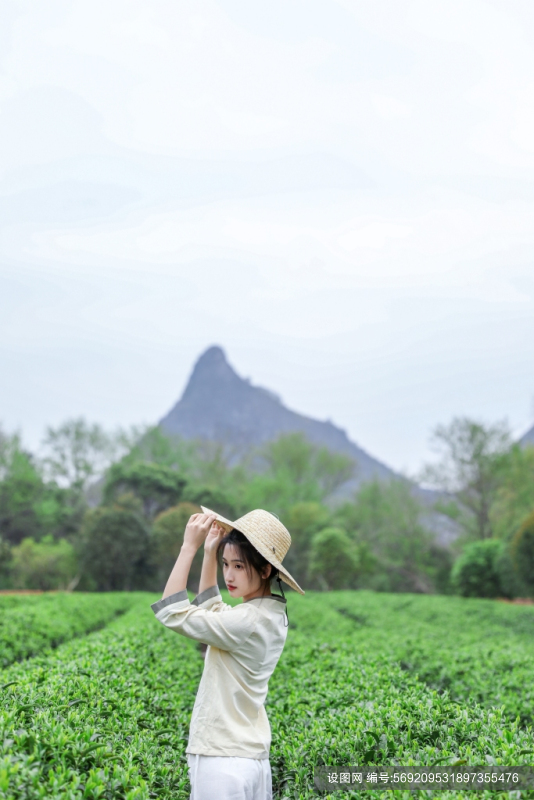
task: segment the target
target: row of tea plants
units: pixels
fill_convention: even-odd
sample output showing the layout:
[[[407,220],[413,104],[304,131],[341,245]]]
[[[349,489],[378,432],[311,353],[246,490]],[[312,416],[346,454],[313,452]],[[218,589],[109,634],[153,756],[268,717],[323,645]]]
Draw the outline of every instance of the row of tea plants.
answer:
[[[274,798],[307,800],[319,796],[313,785],[313,765],[456,764],[532,764],[534,747],[532,728],[506,713],[506,709],[451,695],[450,688],[429,686],[400,654],[403,641],[408,654],[436,621],[428,614],[446,614],[447,602],[451,619],[459,614],[458,636],[463,646],[484,639],[496,627],[492,616],[467,632],[456,598],[433,598],[444,603],[433,608],[418,598],[357,593],[309,594],[289,597],[290,630],[285,650],[271,681],[266,705],[273,733],[272,760]],[[184,800],[190,796],[185,753],[190,715],[203,665],[202,655],[195,642],[175,634],[156,621],[150,607],[156,595],[121,595],[129,602],[130,610],[103,629],[1,671],[2,703],[0,714],[0,797],[10,800],[97,800]],[[408,790],[367,792],[368,797],[410,797]],[[506,608],[503,619],[522,619],[517,608]],[[462,793],[441,791],[438,797],[459,799]],[[499,797],[495,791],[477,791],[475,797]],[[518,642],[528,639],[528,632],[516,632]],[[402,610],[398,605],[411,599],[415,604]],[[504,651],[510,642],[505,636],[501,643]]]
[[[131,599],[124,593],[60,593],[37,595],[0,595],[0,667],[4,667],[14,662],[43,652],[71,639],[101,628],[131,607]]]

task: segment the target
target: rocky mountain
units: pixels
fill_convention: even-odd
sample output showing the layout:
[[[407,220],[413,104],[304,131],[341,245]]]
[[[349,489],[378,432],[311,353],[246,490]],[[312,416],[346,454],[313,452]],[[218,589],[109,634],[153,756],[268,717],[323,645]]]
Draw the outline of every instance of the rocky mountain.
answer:
[[[284,433],[302,432],[311,442],[352,458],[357,466],[355,477],[345,483],[329,499],[333,504],[353,494],[360,484],[374,478],[385,480],[402,477],[349,439],[345,431],[328,421],[319,421],[286,408],[278,395],[265,388],[252,385],[249,380],[239,376],[229,363],[221,346],[211,346],[201,355],[195,364],[186,387],[180,399],[159,424],[165,433],[187,439],[199,438],[223,443],[229,465],[239,460],[241,454],[253,446],[260,446]],[[429,513],[427,521],[441,543],[446,544],[456,538],[456,532],[448,520],[440,515]],[[412,484],[414,492],[428,507],[437,499],[437,495]]]
[[[159,424],[166,433],[187,439],[202,438],[226,444],[229,456],[229,463],[237,459],[239,453],[253,446],[258,446],[275,439],[281,434],[300,431],[313,443],[353,458],[358,466],[358,476],[344,487],[344,494],[351,491],[360,483],[375,477],[385,479],[395,477],[395,473],[387,466],[371,456],[347,437],[345,431],[329,422],[320,421],[300,414],[285,407],[278,396],[266,388],[251,385],[249,381],[239,376],[230,365],[221,346],[212,346],[203,353],[197,361],[181,398]]]

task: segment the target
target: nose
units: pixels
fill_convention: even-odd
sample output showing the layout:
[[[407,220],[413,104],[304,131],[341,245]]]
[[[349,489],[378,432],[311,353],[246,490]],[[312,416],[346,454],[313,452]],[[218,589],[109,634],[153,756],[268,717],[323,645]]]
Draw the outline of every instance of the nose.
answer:
[[[233,583],[233,572],[231,568],[232,567],[227,567],[224,576],[227,584],[235,585]]]

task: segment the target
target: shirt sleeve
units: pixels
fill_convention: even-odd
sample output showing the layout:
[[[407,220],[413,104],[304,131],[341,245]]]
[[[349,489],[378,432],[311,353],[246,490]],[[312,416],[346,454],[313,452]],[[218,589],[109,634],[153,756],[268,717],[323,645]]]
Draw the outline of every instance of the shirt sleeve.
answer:
[[[196,596],[192,603],[192,605],[208,609],[211,611],[217,611],[232,610],[232,606],[223,602],[218,586],[215,585],[205,590]]]
[[[255,629],[256,621],[254,610],[250,603],[232,607],[223,603],[217,587],[211,587],[190,603],[186,589],[154,603],[151,607],[157,619],[167,627],[186,637],[225,651],[235,650],[247,641]],[[206,593],[210,593],[210,597],[202,598]],[[219,611],[225,613],[213,613]]]

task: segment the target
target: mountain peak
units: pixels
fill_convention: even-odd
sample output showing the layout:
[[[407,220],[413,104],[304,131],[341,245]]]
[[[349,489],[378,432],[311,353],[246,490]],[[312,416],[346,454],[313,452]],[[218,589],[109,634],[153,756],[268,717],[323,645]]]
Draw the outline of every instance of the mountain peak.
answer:
[[[247,447],[259,445],[274,440],[281,434],[301,431],[311,441],[320,446],[325,446],[335,452],[341,452],[355,459],[359,465],[359,479],[376,475],[386,478],[394,475],[390,469],[370,456],[349,440],[345,432],[330,422],[326,423],[303,416],[285,407],[278,395],[239,376],[228,362],[224,351],[219,345],[212,345],[202,353],[196,362],[181,398],[165,417],[160,421],[161,428],[169,434],[178,435],[186,439],[202,438]]]
[[[217,367],[218,365],[225,364],[229,366],[224,349],[218,345],[212,345],[203,352],[199,357],[195,365],[195,369],[208,367],[209,368]]]
[[[228,362],[224,351],[219,345],[213,345],[203,352],[197,360],[194,366],[181,400],[186,402],[207,393],[220,392],[222,387],[241,382],[239,377]]]

